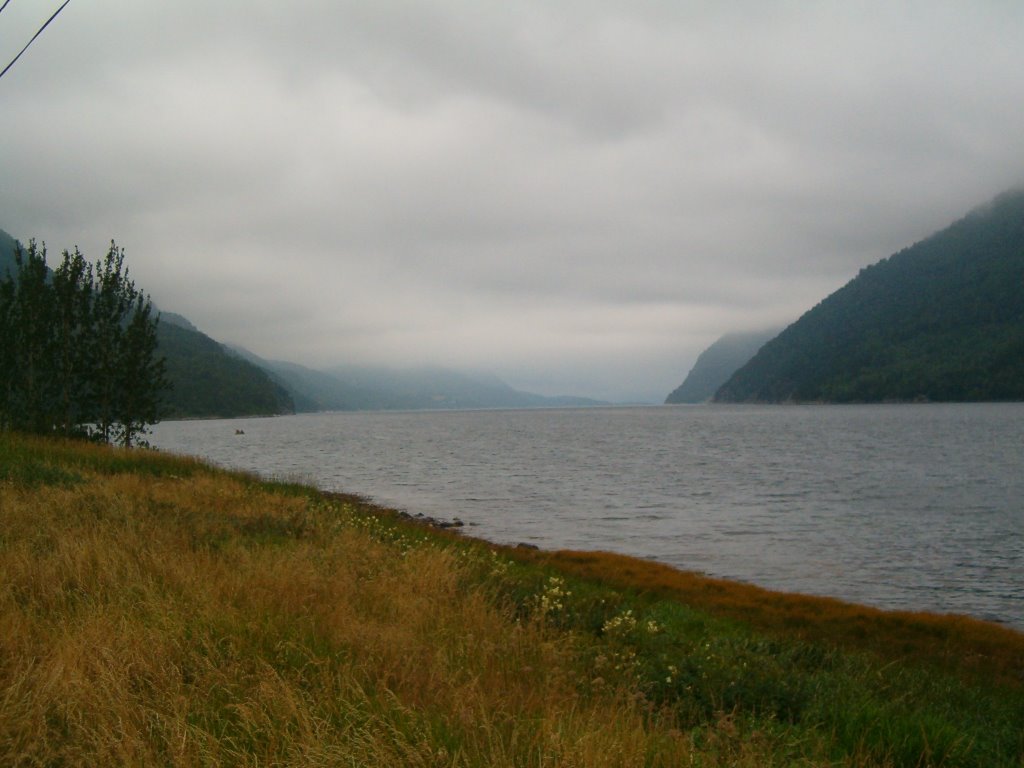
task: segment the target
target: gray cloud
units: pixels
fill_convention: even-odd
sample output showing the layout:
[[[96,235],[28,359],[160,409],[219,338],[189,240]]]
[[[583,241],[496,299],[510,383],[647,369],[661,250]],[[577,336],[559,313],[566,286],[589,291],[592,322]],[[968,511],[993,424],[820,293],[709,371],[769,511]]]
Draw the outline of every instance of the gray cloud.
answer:
[[[541,391],[658,399],[678,384],[699,351],[724,331],[779,324],[793,319],[870,263],[900,249],[1024,178],[1024,8],[1010,3],[815,4],[622,2],[317,2],[96,2],[70,6],[0,84],[5,113],[0,225],[21,238],[40,237],[55,250],[76,244],[98,257],[112,236],[126,248],[132,272],[163,306],[184,313],[213,336],[296,362],[431,362],[493,370],[517,385]],[[51,12],[37,4],[12,3],[0,18],[3,55]]]

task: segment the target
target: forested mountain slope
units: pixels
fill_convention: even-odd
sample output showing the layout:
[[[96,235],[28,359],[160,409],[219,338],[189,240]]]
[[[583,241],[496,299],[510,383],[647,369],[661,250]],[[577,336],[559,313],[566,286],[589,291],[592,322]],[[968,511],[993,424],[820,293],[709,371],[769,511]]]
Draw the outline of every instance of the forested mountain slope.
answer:
[[[201,333],[180,315],[165,312],[157,326],[158,354],[166,357],[166,374],[172,388],[164,398],[163,416],[169,418],[256,415],[267,415],[291,412],[295,409],[290,395],[261,369],[229,352],[217,342]],[[14,250],[17,242],[7,233],[0,229],[0,277],[15,269]]]
[[[12,274],[15,267],[14,253],[17,243],[15,239],[5,231],[0,230],[0,279],[2,279],[10,268]]]
[[[824,401],[831,402],[1024,400],[1024,193],[1023,189],[1003,194],[942,231],[866,269],[767,344],[716,393],[715,401],[738,402]]]
[[[545,397],[515,390],[494,377],[469,375],[442,369],[393,370],[344,367],[321,372],[291,363],[266,361],[242,350],[230,349],[205,335],[181,315],[163,311],[158,327],[159,353],[166,357],[167,377],[173,387],[166,397],[165,418],[268,415],[301,411],[579,406],[601,404],[592,399],[569,397]],[[14,267],[15,239],[0,229],[0,275]]]
[[[294,411],[294,405],[288,392],[257,366],[231,353],[216,341],[197,331],[162,319],[158,326],[159,353],[165,356],[167,377],[172,387],[166,398],[165,418],[204,417],[228,417],[290,413]]]
[[[736,371],[752,358],[763,345],[779,333],[779,328],[764,331],[725,334],[701,353],[682,384],[669,394],[665,404],[688,404],[705,402],[713,397],[720,386],[726,382]]]

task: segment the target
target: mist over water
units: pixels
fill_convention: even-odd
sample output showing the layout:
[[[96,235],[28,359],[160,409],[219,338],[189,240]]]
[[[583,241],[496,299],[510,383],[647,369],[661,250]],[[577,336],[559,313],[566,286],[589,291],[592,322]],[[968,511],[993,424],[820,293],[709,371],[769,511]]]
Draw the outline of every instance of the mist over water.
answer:
[[[311,482],[322,488],[366,495],[378,502],[434,517],[463,519],[468,534],[503,543],[529,542],[545,548],[600,549],[653,558],[675,566],[782,590],[827,595],[879,607],[961,613],[1024,627],[1024,404],[855,406],[710,406],[547,410],[313,414],[250,420],[166,422],[156,426],[151,442],[161,449],[204,457],[220,465]]]

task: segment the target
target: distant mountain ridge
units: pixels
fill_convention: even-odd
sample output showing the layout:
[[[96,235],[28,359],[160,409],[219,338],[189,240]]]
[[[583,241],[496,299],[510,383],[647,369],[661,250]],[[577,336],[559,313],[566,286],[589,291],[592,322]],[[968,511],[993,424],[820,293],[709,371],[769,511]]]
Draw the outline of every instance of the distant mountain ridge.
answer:
[[[432,366],[400,369],[340,366],[326,371],[341,381],[362,391],[374,393],[374,401],[361,406],[377,409],[417,410],[424,409],[523,408],[603,405],[600,401],[587,398],[566,396],[556,397],[543,396],[516,390],[494,375],[468,373]]]
[[[233,347],[234,352],[262,368],[291,394],[297,411],[311,412],[329,410],[424,410],[490,408],[575,407],[603,405],[601,401],[577,397],[546,397],[516,390],[496,377],[484,374],[469,374],[436,367],[397,369],[354,366],[340,366],[324,370],[316,370],[290,362],[265,360],[242,348]]]
[[[1024,400],[1024,188],[1005,193],[937,233],[861,271],[859,275],[809,311],[767,344],[716,392],[716,402],[835,402]]]
[[[518,391],[493,376],[465,374],[440,368],[392,369],[342,366],[323,372],[289,362],[265,360],[243,349],[224,345],[204,334],[183,315],[161,310],[158,331],[159,352],[166,358],[167,376],[172,386],[165,399],[164,418],[230,417],[338,410],[394,410],[587,406],[605,404],[596,400],[574,397],[547,397]],[[14,252],[17,241],[0,229],[0,276],[15,267]]]
[[[779,333],[779,328],[768,330],[725,334],[701,353],[682,384],[669,394],[665,401],[666,404],[695,404],[711,400],[719,388],[741,367],[752,358],[763,345]]]
[[[159,352],[166,359],[166,374],[171,387],[164,398],[163,418],[201,417],[228,417],[246,415],[269,415],[294,412],[294,405],[288,392],[271,380],[265,371],[228,353],[222,345],[202,333],[183,317],[174,313],[161,313],[157,329]],[[17,242],[9,234],[0,230],[0,278],[16,268],[14,253]]]
[[[15,264],[14,253],[18,243],[15,238],[0,228],[0,280],[4,277],[8,270],[14,270]]]

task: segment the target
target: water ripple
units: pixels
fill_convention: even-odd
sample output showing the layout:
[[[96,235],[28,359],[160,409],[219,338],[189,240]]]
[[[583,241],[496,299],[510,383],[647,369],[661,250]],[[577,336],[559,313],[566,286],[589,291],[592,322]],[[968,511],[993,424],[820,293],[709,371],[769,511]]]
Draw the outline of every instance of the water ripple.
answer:
[[[974,405],[799,407],[702,407],[575,410],[317,414],[237,421],[166,422],[156,427],[152,441],[158,447],[273,476],[309,479],[326,489],[343,490],[434,517],[457,517],[475,525],[474,534],[505,543],[527,541],[545,546],[614,550],[779,589],[829,595],[890,608],[965,613],[1024,627],[1024,404]]]

